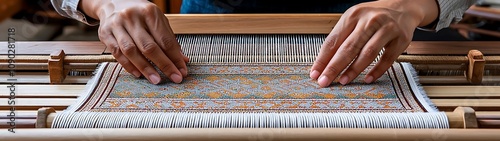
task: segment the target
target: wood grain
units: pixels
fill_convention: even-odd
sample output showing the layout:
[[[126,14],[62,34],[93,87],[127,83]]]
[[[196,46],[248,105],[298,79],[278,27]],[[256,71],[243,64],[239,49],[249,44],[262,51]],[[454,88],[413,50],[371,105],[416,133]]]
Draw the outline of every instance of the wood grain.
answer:
[[[69,55],[91,55],[102,54],[106,48],[106,46],[100,42],[94,41],[46,41],[32,42],[25,41],[21,42],[16,42],[16,46],[15,50],[17,55],[49,55],[55,51],[64,50],[65,53]],[[2,47],[0,50],[0,55],[6,55],[8,47]],[[0,44],[4,44],[7,45],[7,42],[0,42]]]
[[[328,34],[340,18],[341,14],[166,14],[174,34]]]
[[[113,140],[143,140],[147,137],[147,140],[183,140],[187,141],[208,140],[220,141],[223,140],[269,140],[290,141],[335,140],[353,141],[368,140],[393,140],[404,141],[427,140],[479,141],[497,141],[500,137],[500,129],[370,129],[348,128],[284,128],[280,129],[276,128],[181,128],[171,129],[167,128],[153,129],[126,129],[120,128],[104,129],[96,128],[94,129],[18,129],[16,134],[7,134],[3,138],[7,140],[28,141],[37,140],[42,141],[65,140],[100,140],[104,141]]]
[[[464,55],[464,56],[468,54],[469,50],[473,50],[473,49],[481,51],[485,55],[500,55],[500,41],[412,41],[408,47],[406,51],[407,54],[416,55]]]

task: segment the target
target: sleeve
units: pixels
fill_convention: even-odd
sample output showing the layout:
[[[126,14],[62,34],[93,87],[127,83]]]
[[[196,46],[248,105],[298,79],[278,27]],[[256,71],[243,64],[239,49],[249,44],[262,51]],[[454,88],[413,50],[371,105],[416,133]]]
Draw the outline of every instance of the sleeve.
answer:
[[[439,15],[438,19],[434,22],[433,22],[431,26],[424,27],[418,29],[429,31],[438,31],[444,28],[447,28],[450,24],[458,22],[462,19],[463,15],[468,8],[474,4],[478,0],[435,0],[438,4],[439,8]]]
[[[79,21],[88,25],[94,26],[99,24],[99,21],[92,18],[86,15],[82,12],[78,10],[78,5],[80,0],[51,0],[51,2],[54,8],[60,15],[65,17],[74,19]]]

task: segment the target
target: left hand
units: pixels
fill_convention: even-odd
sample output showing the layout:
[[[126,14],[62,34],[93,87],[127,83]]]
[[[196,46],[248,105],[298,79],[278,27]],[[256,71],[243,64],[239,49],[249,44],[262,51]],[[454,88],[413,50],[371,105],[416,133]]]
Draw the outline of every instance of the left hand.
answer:
[[[385,48],[384,52],[377,64],[369,72],[364,79],[365,83],[370,83],[381,77],[397,58],[408,46],[412,38],[415,28],[420,25],[425,25],[424,20],[428,25],[432,20],[425,19],[425,14],[423,10],[429,9],[429,7],[424,7],[418,3],[426,3],[421,1],[407,0],[382,0],[373,2],[363,3],[352,7],[345,12],[326,39],[322,46],[319,54],[311,69],[310,78],[318,80],[320,87],[327,87],[340,75],[338,82],[345,86],[353,80],[372,63],[382,49]],[[422,0],[429,2],[433,1],[436,12],[437,10],[437,5],[434,0]],[[431,15],[435,19],[438,15]],[[344,70],[344,74],[339,74]]]

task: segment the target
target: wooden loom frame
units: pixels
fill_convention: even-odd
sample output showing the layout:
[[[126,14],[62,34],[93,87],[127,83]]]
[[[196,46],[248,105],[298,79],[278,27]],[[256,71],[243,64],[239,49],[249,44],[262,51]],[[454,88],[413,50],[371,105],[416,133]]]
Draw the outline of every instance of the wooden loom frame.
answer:
[[[454,112],[449,112],[448,114],[455,128],[469,128],[467,129],[45,129],[55,114],[52,108],[43,108],[38,111],[37,118],[37,126],[43,128],[33,129],[19,129],[17,134],[7,134],[6,139],[33,140],[49,140],[60,139],[64,140],[75,139],[88,139],[90,134],[99,139],[110,140],[133,139],[141,140],[146,138],[158,140],[167,138],[174,139],[197,140],[244,140],[256,138],[283,140],[305,140],[328,139],[351,140],[399,140],[436,139],[436,133],[449,140],[494,140],[500,138],[500,129],[477,129],[479,116],[493,116],[488,114],[480,115],[469,108],[459,108]],[[181,34],[271,34],[275,33],[284,34],[328,34],[340,17],[340,14],[228,14],[221,15],[213,14],[194,14],[192,15],[166,15],[175,34]],[[17,60],[21,61],[25,58],[26,63],[45,63],[50,73],[50,81],[54,84],[58,84],[64,81],[64,72],[72,68],[82,68],[82,66],[76,67],[69,63],[95,63],[115,60],[109,55],[79,56],[66,56],[64,51],[58,51],[49,56],[18,56]],[[500,63],[498,56],[483,56],[481,52],[472,51],[468,57],[446,56],[435,58],[428,56],[402,55],[400,59],[411,62],[424,63],[439,62],[436,64],[459,63],[473,62],[467,70],[473,71],[465,80],[473,83],[479,83],[478,79],[482,79],[483,62],[492,63]],[[499,106],[493,110],[500,111]],[[89,134],[82,134],[83,130]],[[2,63],[6,58],[1,58]],[[91,68],[96,66],[87,65]],[[442,61],[435,61],[437,59]]]

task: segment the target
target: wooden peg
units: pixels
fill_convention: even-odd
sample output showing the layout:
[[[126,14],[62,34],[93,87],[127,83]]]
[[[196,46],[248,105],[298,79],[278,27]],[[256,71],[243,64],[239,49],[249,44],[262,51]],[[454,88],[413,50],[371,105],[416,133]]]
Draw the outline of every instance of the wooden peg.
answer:
[[[53,118],[53,117],[49,115],[53,114],[57,113],[56,112],[54,108],[48,107],[43,107],[39,109],[38,109],[36,121],[35,127],[38,128],[50,128],[51,124],[52,124]]]
[[[466,74],[467,80],[472,84],[480,84],[482,83],[483,75],[484,71],[485,61],[483,54],[480,51],[476,50],[470,50],[467,57],[468,57],[469,63],[468,68]]]
[[[475,110],[470,107],[457,107],[454,111],[450,113],[446,113],[449,121],[450,128],[478,128],[478,121],[475,112]]]
[[[59,50],[59,51],[54,52],[51,54],[50,55],[50,59],[48,59],[48,66],[49,70],[50,82],[52,84],[58,83],[62,83],[64,80],[66,76],[64,68],[64,62],[65,54],[63,50]]]

